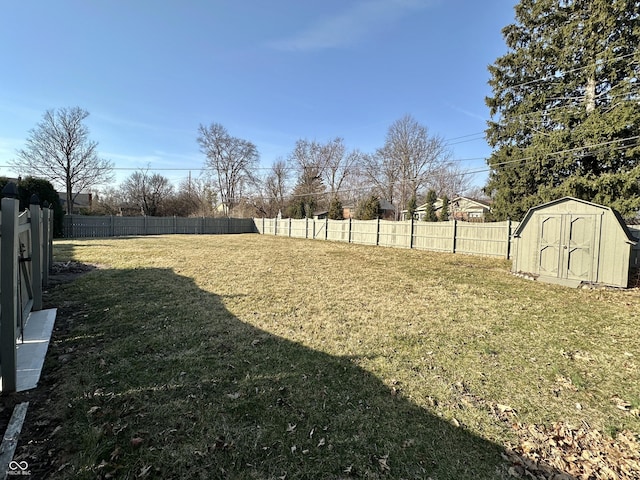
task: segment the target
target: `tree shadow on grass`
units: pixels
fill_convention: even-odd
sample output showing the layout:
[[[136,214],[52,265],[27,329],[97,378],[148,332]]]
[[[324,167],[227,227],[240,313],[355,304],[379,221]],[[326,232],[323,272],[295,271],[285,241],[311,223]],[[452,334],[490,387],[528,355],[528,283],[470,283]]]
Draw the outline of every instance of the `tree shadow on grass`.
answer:
[[[256,328],[231,314],[217,295],[201,290],[192,280],[167,269],[140,269],[132,270],[98,270],[52,292],[49,300],[60,309],[38,396],[34,395],[18,451],[18,458],[27,460],[35,478],[170,478],[287,479],[390,478],[475,479],[508,478],[501,447],[453,425],[396,394],[373,375],[354,364],[349,358],[328,355]]]

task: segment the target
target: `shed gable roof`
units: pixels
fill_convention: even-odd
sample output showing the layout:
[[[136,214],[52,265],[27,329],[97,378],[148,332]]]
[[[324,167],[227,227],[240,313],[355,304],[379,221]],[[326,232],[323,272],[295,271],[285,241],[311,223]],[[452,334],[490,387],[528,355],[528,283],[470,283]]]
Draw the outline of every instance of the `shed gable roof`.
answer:
[[[530,208],[512,235],[515,237],[519,237],[531,218],[536,212],[561,203],[573,202],[587,205],[611,212],[615,217],[620,228],[626,237],[628,242],[635,245],[637,241],[631,234],[620,214],[615,210],[609,207],[572,197],[565,197],[555,200]]]

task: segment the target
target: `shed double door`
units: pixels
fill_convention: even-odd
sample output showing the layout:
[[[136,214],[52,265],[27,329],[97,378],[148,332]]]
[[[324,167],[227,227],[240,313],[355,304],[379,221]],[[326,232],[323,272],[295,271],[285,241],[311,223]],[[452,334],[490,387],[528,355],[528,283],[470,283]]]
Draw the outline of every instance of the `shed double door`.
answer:
[[[600,231],[601,215],[589,214],[565,213],[561,214],[539,214],[540,237],[538,252],[538,262],[539,272],[541,276],[556,278],[561,280],[586,281],[594,281],[597,275],[597,257],[599,248],[598,233]]]

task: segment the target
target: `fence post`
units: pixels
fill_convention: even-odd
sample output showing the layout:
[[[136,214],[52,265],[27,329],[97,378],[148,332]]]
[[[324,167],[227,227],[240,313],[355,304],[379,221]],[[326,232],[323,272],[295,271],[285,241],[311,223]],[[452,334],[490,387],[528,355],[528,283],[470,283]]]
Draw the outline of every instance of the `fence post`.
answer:
[[[291,236],[292,224],[292,220],[293,219],[289,218],[288,229],[288,235],[289,239]]]
[[[329,221],[328,217],[325,217],[325,232],[324,239],[325,241],[328,240],[328,225],[329,227],[328,221]]]
[[[18,303],[18,254],[19,204],[17,188],[15,184],[10,181],[1,192],[6,198],[1,199],[1,231],[0,254],[2,269],[0,284],[1,317],[0,322],[0,372],[2,376],[2,393],[15,392],[16,386],[17,353],[15,344],[16,338],[16,327],[18,315],[18,308],[22,308]]]
[[[348,243],[351,243],[352,227],[352,219],[350,216],[349,220],[348,229]]]
[[[115,230],[114,221],[114,217],[112,214],[110,217],[110,237],[115,237]]]
[[[457,221],[455,218],[453,221],[452,249],[452,253],[456,253],[457,227]]]
[[[376,246],[380,245],[379,244],[380,230],[380,219],[378,216],[377,220],[376,237]]]
[[[39,197],[34,194],[30,198],[31,242],[31,263],[33,302],[33,310],[42,310],[42,274],[44,265],[42,252],[43,250],[43,243],[42,218]]]
[[[43,205],[42,214],[43,219],[42,240],[42,256],[43,254],[42,271],[43,276],[42,279],[44,287],[47,287],[49,283],[49,271],[52,266],[51,237],[52,238],[52,220],[53,215],[50,209],[47,201],[45,201]]]
[[[510,218],[508,218],[507,223],[507,242],[506,255],[506,259],[509,259],[511,255],[511,241],[512,227],[512,223]]]
[[[410,221],[410,237],[409,248],[412,249],[413,247],[414,226],[414,219],[412,214]]]
[[[308,217],[306,217],[305,220],[305,239],[308,239]],[[313,219],[314,224],[315,226],[315,219]]]

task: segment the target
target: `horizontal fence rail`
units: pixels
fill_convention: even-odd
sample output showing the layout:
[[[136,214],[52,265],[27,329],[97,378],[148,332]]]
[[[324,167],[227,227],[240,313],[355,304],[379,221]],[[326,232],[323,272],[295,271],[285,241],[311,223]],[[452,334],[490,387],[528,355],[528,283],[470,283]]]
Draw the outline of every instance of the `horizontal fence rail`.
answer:
[[[255,227],[259,234],[335,241],[367,245],[373,245],[399,248],[416,249],[507,258],[511,258],[511,235],[519,223],[510,221],[485,223],[465,222],[455,220],[446,222],[434,222],[373,220],[283,219],[255,218]]]
[[[173,234],[219,234],[256,233],[253,219],[195,217],[191,218],[177,217],[152,217],[148,216],[142,217],[65,215],[63,223],[63,237],[68,238],[95,238]]]

